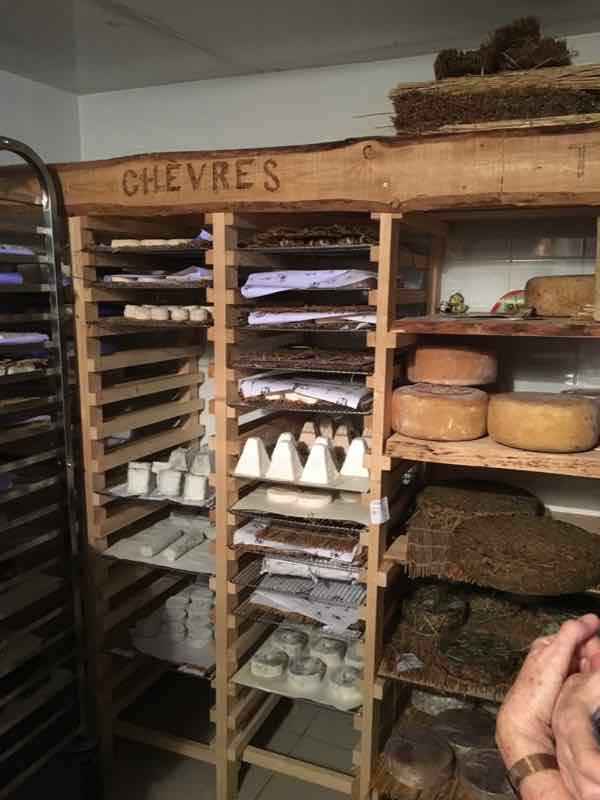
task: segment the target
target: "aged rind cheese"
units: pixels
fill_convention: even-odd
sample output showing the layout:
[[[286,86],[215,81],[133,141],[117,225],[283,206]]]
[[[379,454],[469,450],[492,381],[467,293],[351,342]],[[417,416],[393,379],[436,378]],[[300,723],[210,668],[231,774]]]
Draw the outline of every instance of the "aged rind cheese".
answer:
[[[557,275],[553,276],[535,277],[528,280],[525,288],[526,306],[534,309],[537,315],[541,316],[562,317],[570,316],[581,310],[584,305],[594,304],[595,275]]]
[[[410,386],[405,386],[395,390],[392,396],[392,426],[395,431],[414,438],[436,441],[466,441],[476,439],[485,435],[487,428],[486,424],[488,401],[488,394],[475,388],[438,386],[425,383]]]
[[[598,406],[589,399],[561,394],[526,392],[514,392],[495,395],[490,398],[488,421],[489,434],[497,443],[529,451],[566,453],[590,450],[597,445],[600,433],[599,414]]]
[[[407,373],[408,380],[414,383],[426,383],[455,386],[476,386],[494,383],[497,377],[497,358],[490,350],[463,345],[448,345],[428,344],[419,346],[412,351],[409,357]]]

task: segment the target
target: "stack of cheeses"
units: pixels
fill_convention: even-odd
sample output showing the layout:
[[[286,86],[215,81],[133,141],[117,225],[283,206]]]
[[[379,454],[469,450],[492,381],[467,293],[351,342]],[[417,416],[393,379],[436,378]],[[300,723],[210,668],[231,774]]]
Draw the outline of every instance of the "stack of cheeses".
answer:
[[[128,469],[127,493],[131,495],[149,496],[153,491],[166,498],[181,498],[191,501],[204,502],[208,497],[208,476],[210,472],[210,456],[207,448],[193,447],[186,448],[180,447],[172,451],[167,462],[129,462]]]
[[[418,439],[447,442],[476,440],[488,433],[493,440],[504,445],[529,451],[567,453],[585,451],[597,446],[600,435],[599,405],[594,400],[583,396],[537,392],[510,392],[489,395],[477,387],[495,383],[497,375],[497,358],[488,350],[469,345],[420,345],[413,352],[409,361],[408,379],[416,385],[405,386],[395,390],[392,397],[392,427],[399,433]]]

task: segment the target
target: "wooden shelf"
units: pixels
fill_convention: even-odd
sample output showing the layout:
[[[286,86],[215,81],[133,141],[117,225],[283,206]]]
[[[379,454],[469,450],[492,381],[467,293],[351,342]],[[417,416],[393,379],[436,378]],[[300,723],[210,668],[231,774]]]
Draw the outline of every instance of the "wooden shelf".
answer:
[[[433,315],[420,317],[407,317],[395,320],[392,324],[391,331],[396,334],[421,334],[495,336],[513,336],[555,338],[593,338],[600,337],[600,322],[579,322],[568,318],[503,319],[499,318],[459,318],[448,315]]]
[[[385,454],[390,457],[420,462],[524,471],[592,478],[600,478],[600,448],[586,452],[570,454],[548,453],[540,453],[515,449],[496,443],[489,437],[467,442],[437,442],[413,439],[396,433],[387,440]]]

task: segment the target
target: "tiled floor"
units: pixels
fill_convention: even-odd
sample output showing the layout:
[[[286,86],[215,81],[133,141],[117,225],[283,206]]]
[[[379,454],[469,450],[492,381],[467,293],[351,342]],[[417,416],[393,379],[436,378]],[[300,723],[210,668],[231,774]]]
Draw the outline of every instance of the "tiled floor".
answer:
[[[252,744],[274,751],[342,771],[351,771],[352,751],[358,736],[352,726],[352,716],[299,701],[286,706],[283,701]],[[211,800],[215,797],[215,772],[212,766],[129,742],[119,742],[114,781],[114,798],[136,800]],[[304,800],[308,790],[312,800],[341,800],[346,796],[253,766],[247,766],[243,768],[239,798],[245,800]]]
[[[358,737],[352,726],[352,716],[304,702],[282,701],[251,744],[342,771],[351,772],[352,752]],[[117,744],[113,781],[112,800],[215,800],[215,770],[213,766],[136,743],[120,740]],[[240,800],[304,800],[309,793],[312,800],[343,800],[347,796],[253,766],[245,765],[241,774]],[[79,789],[80,782],[70,774],[75,768],[63,765],[56,765],[39,775],[23,796],[23,800],[39,795],[39,791],[43,786],[45,798],[61,800],[92,800]]]

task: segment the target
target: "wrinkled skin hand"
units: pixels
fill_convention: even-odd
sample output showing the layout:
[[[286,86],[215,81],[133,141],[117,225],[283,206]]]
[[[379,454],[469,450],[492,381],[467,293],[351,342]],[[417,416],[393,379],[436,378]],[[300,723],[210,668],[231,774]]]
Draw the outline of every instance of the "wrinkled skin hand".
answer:
[[[600,800],[600,746],[594,735],[592,718],[598,715],[600,707],[600,640],[594,638],[584,648],[581,661],[581,672],[568,678],[560,694],[553,713],[553,727],[556,743],[556,753],[564,783],[572,795],[577,800]]]
[[[563,686],[570,676],[582,669],[590,670],[597,655],[600,663],[600,642],[594,637],[600,628],[600,619],[592,614],[564,623],[557,635],[541,638],[535,641],[513,686],[507,696],[498,717],[496,739],[503,758],[508,768],[527,755],[539,753],[555,754],[553,726],[553,714]],[[569,800],[574,797],[559,773],[555,771],[545,771],[524,779],[521,792],[526,800],[537,798],[545,800]],[[600,800],[600,793],[593,796],[593,800]],[[592,800],[591,794],[584,799]]]

